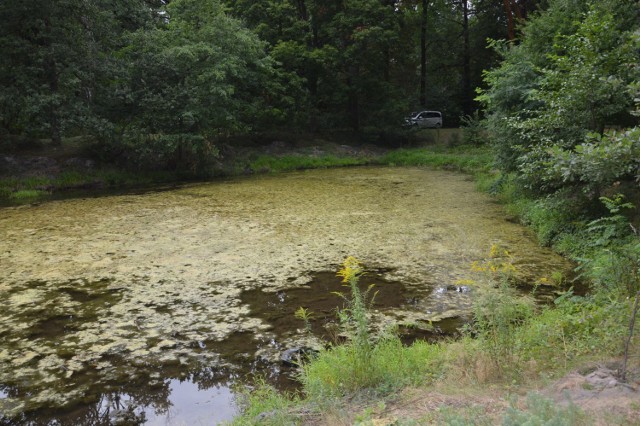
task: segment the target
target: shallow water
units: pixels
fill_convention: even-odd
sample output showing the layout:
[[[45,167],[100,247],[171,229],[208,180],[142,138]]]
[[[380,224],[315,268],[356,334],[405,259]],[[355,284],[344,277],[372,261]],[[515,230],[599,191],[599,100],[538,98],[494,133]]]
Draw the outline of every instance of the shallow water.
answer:
[[[230,417],[234,411],[229,385],[253,371],[287,382],[277,362],[285,348],[320,345],[289,312],[297,304],[324,312],[314,326],[319,332],[332,315],[321,283],[329,283],[345,257],[352,254],[364,263],[378,289],[395,287],[374,310],[374,322],[381,327],[395,322],[423,330],[427,337],[465,318],[479,287],[459,284],[470,277],[470,263],[487,257],[490,245],[497,244],[511,251],[520,280],[528,283],[557,271],[566,274],[572,266],[548,250],[539,247],[525,228],[510,222],[492,198],[476,192],[470,179],[462,174],[413,168],[372,167],[307,171],[276,176],[260,176],[187,186],[167,191],[59,201],[0,209],[0,301],[0,412],[17,422],[29,420],[39,423],[75,413],[109,416],[120,407],[134,405],[138,414],[144,410],[149,424],[198,424],[190,416],[218,412]],[[281,299],[279,318],[259,306],[274,306]],[[196,410],[191,404],[203,401]]]

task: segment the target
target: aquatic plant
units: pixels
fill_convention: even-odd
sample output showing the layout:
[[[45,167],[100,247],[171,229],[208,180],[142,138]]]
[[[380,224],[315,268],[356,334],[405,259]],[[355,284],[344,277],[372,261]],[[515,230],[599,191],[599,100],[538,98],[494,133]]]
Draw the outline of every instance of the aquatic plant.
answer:
[[[303,321],[305,326],[305,329],[308,334],[311,334],[312,331],[311,322],[310,322],[313,316],[313,313],[306,308],[302,307],[300,307],[294,312],[294,317]]]

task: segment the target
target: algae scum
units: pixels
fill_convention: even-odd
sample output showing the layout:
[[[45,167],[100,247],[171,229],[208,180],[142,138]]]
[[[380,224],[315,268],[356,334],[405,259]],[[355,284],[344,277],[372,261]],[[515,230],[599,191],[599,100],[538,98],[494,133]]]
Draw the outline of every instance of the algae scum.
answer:
[[[253,370],[282,381],[281,356],[290,349],[322,345],[319,337],[340,339],[339,330],[332,329],[336,302],[329,294],[340,284],[334,276],[340,262],[349,254],[363,261],[379,294],[373,313],[378,328],[400,323],[422,331],[426,337],[436,335],[468,314],[475,288],[458,284],[469,276],[469,264],[485,257],[492,243],[507,247],[514,256],[518,272],[529,282],[546,274],[570,269],[563,259],[538,246],[525,229],[508,221],[501,209],[490,198],[475,191],[468,177],[455,173],[409,168],[365,168],[322,170],[191,185],[168,191],[67,200],[0,210],[0,320],[0,422],[62,422],[95,424],[145,412],[148,423],[171,421],[184,423],[213,422],[233,415],[233,395],[227,386]],[[316,313],[312,325],[316,337],[304,332],[304,324],[292,314],[301,305]]]

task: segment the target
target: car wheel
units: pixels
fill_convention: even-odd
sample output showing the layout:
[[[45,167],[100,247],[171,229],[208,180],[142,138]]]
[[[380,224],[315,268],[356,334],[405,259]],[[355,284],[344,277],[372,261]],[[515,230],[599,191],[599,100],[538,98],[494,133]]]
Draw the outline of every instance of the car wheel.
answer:
[[[437,123],[435,127],[436,128],[438,129],[442,127],[442,123]]]

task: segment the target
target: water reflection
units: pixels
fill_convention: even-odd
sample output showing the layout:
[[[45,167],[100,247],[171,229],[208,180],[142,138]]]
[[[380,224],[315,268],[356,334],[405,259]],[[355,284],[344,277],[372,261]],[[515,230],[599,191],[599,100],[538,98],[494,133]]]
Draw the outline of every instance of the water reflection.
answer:
[[[145,413],[146,425],[209,425],[231,420],[237,412],[234,393],[228,386],[214,386],[210,388],[203,388],[196,383],[187,381],[171,380],[169,387],[170,394],[169,405],[166,410],[154,410],[151,406],[140,409]]]
[[[93,403],[83,404],[75,408],[64,410],[41,410],[24,414],[12,419],[0,417],[0,425],[14,426],[23,425],[41,426],[50,425],[62,426],[123,424],[130,425],[211,425],[231,420],[237,412],[236,399],[234,393],[228,383],[219,381],[220,372],[210,369],[202,369],[185,379],[166,379],[146,385],[133,383],[120,386],[117,390],[98,395]],[[7,398],[11,394],[0,390],[0,398]],[[91,396],[87,394],[86,399],[91,400]]]

